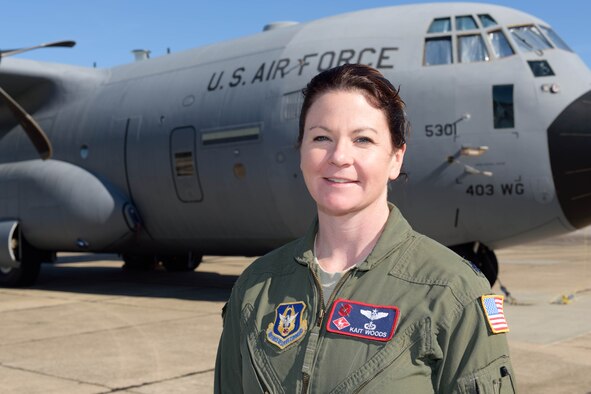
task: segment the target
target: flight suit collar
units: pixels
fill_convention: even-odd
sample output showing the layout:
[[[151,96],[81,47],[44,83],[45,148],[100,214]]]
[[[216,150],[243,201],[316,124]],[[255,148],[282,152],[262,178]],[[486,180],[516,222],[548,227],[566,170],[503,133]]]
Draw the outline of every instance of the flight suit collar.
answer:
[[[300,238],[296,245],[294,258],[298,263],[306,266],[310,266],[314,260],[314,252],[313,252],[315,237],[318,230],[318,217],[316,216],[314,220],[302,238]]]
[[[358,269],[364,271],[369,270],[373,268],[401,246],[408,238],[413,230],[397,207],[388,202],[390,213],[382,233],[373,249],[370,253],[366,260],[357,266]]]
[[[357,270],[364,271],[370,270],[399,247],[410,235],[412,229],[397,207],[388,202],[390,212],[383,231],[375,246],[366,259],[357,265]],[[307,266],[311,265],[314,259],[314,255],[313,250],[315,237],[318,230],[318,218],[316,217],[312,224],[304,235],[296,244],[294,259],[300,264]]]

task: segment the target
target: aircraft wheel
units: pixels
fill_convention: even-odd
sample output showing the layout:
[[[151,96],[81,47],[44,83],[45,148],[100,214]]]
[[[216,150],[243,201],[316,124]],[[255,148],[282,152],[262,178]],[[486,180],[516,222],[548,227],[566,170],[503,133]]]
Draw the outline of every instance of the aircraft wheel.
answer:
[[[476,252],[474,250],[475,243],[470,243],[449,247],[456,253],[475,264],[488,280],[492,288],[497,279],[498,273],[498,261],[494,252],[484,245],[479,243],[478,244]]]
[[[498,265],[498,261],[494,252],[482,244],[478,252],[478,259],[480,262],[479,268],[483,273],[488,280],[492,288],[495,283],[497,279],[499,269]]]
[[[146,255],[128,254],[124,253],[122,256],[124,262],[123,269],[133,271],[150,271],[155,269],[157,262],[155,256],[151,255]]]
[[[38,278],[42,261],[46,259],[51,260],[50,254],[38,250],[33,247],[24,239],[22,239],[20,262],[21,262],[20,267],[16,268],[11,267],[7,268],[0,268],[0,286],[5,287],[21,287],[30,286],[34,284]]]
[[[186,272],[195,270],[200,264],[202,260],[202,255],[194,254],[190,253],[187,255],[180,255],[164,256],[161,260],[163,265],[167,271],[172,272]]]

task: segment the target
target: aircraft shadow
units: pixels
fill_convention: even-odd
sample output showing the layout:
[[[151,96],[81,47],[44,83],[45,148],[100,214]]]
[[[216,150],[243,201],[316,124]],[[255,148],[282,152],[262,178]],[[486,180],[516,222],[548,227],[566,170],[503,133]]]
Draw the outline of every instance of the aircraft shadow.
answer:
[[[197,270],[193,272],[167,272],[162,268],[146,272],[128,271],[121,268],[122,264],[97,265],[91,263],[99,261],[121,261],[120,257],[113,255],[79,255],[59,257],[55,265],[43,263],[37,283],[28,289],[35,290],[40,290],[115,296],[158,298],[171,298],[200,301],[210,301],[214,302],[225,301],[229,298],[232,286],[237,279],[238,275],[225,275],[214,272],[201,271]]]

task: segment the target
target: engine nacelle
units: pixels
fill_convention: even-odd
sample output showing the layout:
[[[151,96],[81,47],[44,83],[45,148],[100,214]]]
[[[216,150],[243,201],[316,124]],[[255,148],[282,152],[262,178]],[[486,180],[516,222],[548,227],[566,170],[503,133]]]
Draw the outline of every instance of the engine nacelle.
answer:
[[[137,216],[134,208],[127,197],[113,187],[82,168],[65,162],[53,160],[31,160],[0,165],[0,222],[4,222],[6,228],[0,227],[0,243],[10,242],[7,229],[11,223],[18,221],[21,233],[31,245],[38,249],[60,251],[99,251],[108,250],[110,246],[121,242],[132,233],[137,224]],[[0,259],[7,260],[11,257],[10,248],[3,245],[0,251],[4,255]]]
[[[9,220],[0,222],[0,268],[18,268],[20,265],[18,254],[18,222],[13,220]]]

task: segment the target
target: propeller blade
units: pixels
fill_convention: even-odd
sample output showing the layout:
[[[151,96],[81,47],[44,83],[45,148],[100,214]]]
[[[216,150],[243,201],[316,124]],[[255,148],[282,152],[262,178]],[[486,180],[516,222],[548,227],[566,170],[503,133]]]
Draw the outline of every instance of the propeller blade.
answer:
[[[41,44],[32,47],[15,49],[5,50],[0,51],[0,57],[10,56],[26,52],[33,50],[42,48],[55,47],[73,47],[76,45],[76,41],[67,40],[63,41],[59,41]]]
[[[26,133],[38,152],[43,161],[49,159],[52,155],[52,146],[47,136],[39,125],[5,90],[0,87],[0,96],[4,101],[12,112]]]

